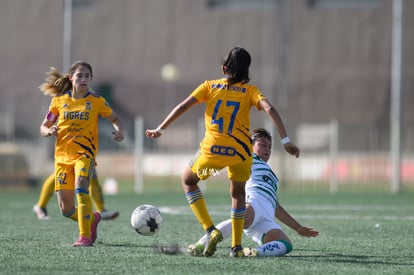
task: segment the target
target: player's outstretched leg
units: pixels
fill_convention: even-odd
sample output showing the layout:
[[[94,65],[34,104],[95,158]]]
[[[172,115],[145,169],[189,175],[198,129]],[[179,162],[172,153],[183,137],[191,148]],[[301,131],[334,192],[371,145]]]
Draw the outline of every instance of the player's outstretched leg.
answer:
[[[290,242],[283,240],[279,240],[277,241],[271,241],[263,245],[256,248],[244,248],[243,252],[245,256],[250,257],[254,257],[258,256],[265,257],[276,257],[285,255],[292,251],[292,246]]]
[[[187,249],[187,253],[192,256],[197,256],[201,255],[204,251],[205,250],[205,246],[203,244],[196,242],[198,243],[192,244],[190,244]]]

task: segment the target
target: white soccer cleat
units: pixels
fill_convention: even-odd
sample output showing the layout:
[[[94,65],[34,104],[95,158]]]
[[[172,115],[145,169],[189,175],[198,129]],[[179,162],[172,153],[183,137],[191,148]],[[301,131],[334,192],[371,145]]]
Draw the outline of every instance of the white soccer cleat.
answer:
[[[258,253],[256,249],[254,248],[243,248],[243,253],[245,257],[257,257],[258,255]]]
[[[50,220],[50,216],[48,216],[46,208],[43,208],[36,205],[33,206],[33,211],[36,215],[39,220]]]
[[[119,216],[119,212],[117,211],[109,211],[104,209],[100,214],[101,214],[101,218],[104,220],[111,220],[117,218]]]
[[[201,255],[204,251],[205,247],[201,244],[199,243],[195,243],[197,244],[190,244],[187,249],[187,253],[192,256],[197,256]]]

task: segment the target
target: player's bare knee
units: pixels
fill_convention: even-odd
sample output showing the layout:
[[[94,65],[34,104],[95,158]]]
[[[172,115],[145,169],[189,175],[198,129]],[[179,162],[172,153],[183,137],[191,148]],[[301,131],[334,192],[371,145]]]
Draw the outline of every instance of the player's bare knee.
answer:
[[[73,208],[67,209],[61,208],[60,211],[62,215],[63,216],[69,218],[74,214],[76,210],[75,207],[71,207]]]

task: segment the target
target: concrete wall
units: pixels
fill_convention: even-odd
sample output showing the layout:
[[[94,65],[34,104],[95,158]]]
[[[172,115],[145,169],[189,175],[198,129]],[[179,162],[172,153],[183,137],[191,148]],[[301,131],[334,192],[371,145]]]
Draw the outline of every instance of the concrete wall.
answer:
[[[95,88],[109,84],[113,105],[122,111],[125,117],[144,116],[146,127],[156,126],[169,110],[204,80],[219,77],[221,57],[227,54],[230,48],[237,45],[247,48],[253,56],[251,72],[252,80],[271,100],[283,115],[292,137],[298,124],[325,122],[335,119],[339,121],[341,147],[353,149],[385,149],[388,145],[390,86],[390,54],[392,1],[380,1],[378,6],[359,8],[319,8],[309,5],[313,1],[299,0],[288,1],[289,10],[284,14],[278,1],[275,6],[227,9],[212,8],[209,1],[195,0],[153,0],[149,1],[123,0],[75,0],[73,12],[73,33],[72,60],[83,59],[93,64]],[[2,0],[0,4],[0,64],[0,107],[15,105],[16,137],[37,139],[39,126],[50,100],[37,91],[49,66],[62,68],[63,50],[63,1],[51,0]],[[403,145],[410,151],[414,151],[413,137],[414,107],[413,83],[414,75],[414,1],[405,1],[404,29],[403,123]],[[167,63],[174,63],[180,72],[180,78],[173,84],[164,83],[160,70]],[[177,126],[195,128],[194,118],[202,115],[202,108],[197,108],[184,116]],[[282,39],[281,16],[287,17],[288,34]],[[287,45],[286,76],[284,73],[281,55],[283,45]],[[253,126],[263,126],[264,115],[253,115]],[[191,148],[197,142],[191,137]]]

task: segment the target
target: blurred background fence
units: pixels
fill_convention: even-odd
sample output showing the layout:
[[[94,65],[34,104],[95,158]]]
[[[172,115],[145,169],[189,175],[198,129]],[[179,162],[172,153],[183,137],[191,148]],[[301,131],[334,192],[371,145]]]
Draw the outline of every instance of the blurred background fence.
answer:
[[[276,132],[272,130],[275,140],[272,164],[283,182],[294,185],[328,184],[333,192],[343,185],[378,186],[397,192],[414,186],[414,2],[397,0],[158,0],[145,1],[124,0],[5,0],[0,2],[0,60],[2,65],[0,77],[0,186],[10,188],[34,185],[53,170],[53,140],[39,137],[38,130],[50,101],[37,90],[50,66],[65,70],[74,60],[84,59],[94,66],[93,90],[104,96],[126,123],[129,137],[120,145],[112,141],[110,125],[105,121],[100,122],[100,153],[98,157],[98,170],[101,178],[142,179],[146,176],[177,176],[197,148],[203,130],[200,122],[203,112],[202,106],[194,108],[167,130],[161,139],[154,141],[143,139],[143,129],[156,126],[170,110],[204,80],[221,77],[220,61],[234,45],[249,49],[253,59],[251,70],[252,83],[259,87],[281,113],[291,138],[302,148],[302,156],[295,160],[282,151]],[[264,114],[252,111],[252,127],[272,128]],[[398,188],[392,187],[396,163],[398,170]],[[142,118],[141,128],[136,129],[136,117]]]

